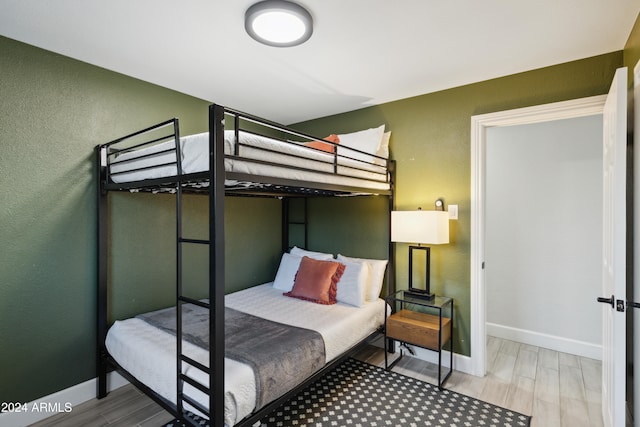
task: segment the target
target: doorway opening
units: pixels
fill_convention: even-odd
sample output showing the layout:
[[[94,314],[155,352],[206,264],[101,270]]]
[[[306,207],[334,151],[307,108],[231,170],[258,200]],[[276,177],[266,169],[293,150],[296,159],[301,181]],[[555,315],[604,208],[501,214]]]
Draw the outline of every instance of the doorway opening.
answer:
[[[487,308],[486,304],[487,292],[485,279],[486,241],[486,176],[487,129],[495,127],[530,124],[602,114],[606,96],[596,96],[587,98],[476,116],[472,117],[471,144],[472,156],[471,239],[471,365],[473,375],[485,376],[487,363],[487,349],[486,345],[487,335]]]

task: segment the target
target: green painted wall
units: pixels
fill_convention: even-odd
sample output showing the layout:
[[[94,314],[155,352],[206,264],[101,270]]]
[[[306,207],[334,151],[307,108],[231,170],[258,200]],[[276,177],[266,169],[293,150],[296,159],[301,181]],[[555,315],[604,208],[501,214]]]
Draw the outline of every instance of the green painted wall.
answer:
[[[124,319],[140,313],[175,304],[175,197],[166,195],[116,193],[110,196],[109,207],[110,227],[112,231],[109,251],[111,283],[111,320]],[[230,292],[273,280],[280,257],[281,249],[280,217],[282,204],[276,199],[226,197],[225,202],[225,266],[227,278],[226,291]],[[185,295],[197,298],[207,297],[208,281],[208,252],[206,247],[198,245],[183,245],[183,282]],[[183,230],[185,237],[208,239],[208,201],[206,197],[188,194],[184,197]]]
[[[0,248],[0,401],[30,401],[95,377],[96,212],[93,152],[95,146],[132,131],[175,116],[180,118],[183,135],[207,129],[207,102],[8,39],[0,37],[0,236],[4,242]],[[110,248],[113,262],[112,318],[123,318],[144,310],[169,305],[173,299],[174,201],[172,196],[119,194],[110,197],[112,237]],[[272,280],[280,253],[280,203],[273,199],[228,198],[226,205],[228,291]],[[206,199],[191,196],[186,213],[193,218],[189,225],[197,231],[207,230]],[[201,263],[198,270],[188,276],[197,284],[204,277]]]
[[[388,257],[389,222],[388,215],[389,198],[384,196],[369,196],[365,197],[334,198],[324,199],[312,199],[309,204],[309,245],[312,249],[335,254],[339,253],[350,256],[383,259]]]
[[[470,355],[470,120],[473,115],[578,98],[606,93],[616,68],[622,66],[623,55],[621,51],[604,55],[407,99],[302,123],[295,125],[302,130],[318,135],[347,132],[385,124],[392,133],[390,145],[391,155],[397,162],[397,179],[396,208],[402,210],[419,208],[434,209],[433,203],[438,198],[443,197],[446,204],[458,204],[460,220],[451,222],[451,244],[432,247],[432,284],[436,292],[455,298],[456,317],[455,352]],[[406,245],[398,244],[396,250],[396,280],[399,288],[406,287],[408,268],[408,250]],[[323,232],[317,245],[322,247],[331,245],[340,238],[341,230]],[[359,250],[370,250],[364,244]]]

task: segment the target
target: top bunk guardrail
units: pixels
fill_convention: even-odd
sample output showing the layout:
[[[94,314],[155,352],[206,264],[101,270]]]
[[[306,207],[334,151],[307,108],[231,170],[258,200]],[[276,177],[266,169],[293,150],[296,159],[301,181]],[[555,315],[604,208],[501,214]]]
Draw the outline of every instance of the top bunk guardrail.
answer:
[[[318,138],[239,111],[213,105],[212,108],[221,108],[224,112],[224,120],[220,123],[213,122],[213,127],[220,126],[222,130],[225,158],[225,191],[232,194],[265,195],[297,193],[307,195],[391,194],[393,162],[375,153],[338,143],[333,139]],[[102,190],[115,190],[173,192],[178,184],[188,191],[207,191],[209,186],[209,152],[215,150],[213,137],[219,129],[212,128],[207,132],[180,138],[179,119],[171,119],[99,146]]]

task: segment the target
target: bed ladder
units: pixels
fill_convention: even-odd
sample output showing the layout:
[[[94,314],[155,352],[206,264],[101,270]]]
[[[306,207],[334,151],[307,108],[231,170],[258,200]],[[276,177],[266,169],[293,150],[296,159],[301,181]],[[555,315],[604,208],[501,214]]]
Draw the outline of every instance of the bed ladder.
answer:
[[[217,143],[223,140],[223,127],[213,125],[217,121],[221,124],[224,117],[222,107],[215,105],[210,107],[210,170],[208,195],[209,203],[209,239],[197,239],[183,236],[183,190],[179,179],[176,188],[176,324],[176,412],[182,425],[200,427],[201,418],[187,416],[185,408],[186,403],[208,417],[210,426],[220,427],[224,426],[224,245],[224,156],[222,143]],[[209,367],[185,355],[183,351],[183,304],[192,304],[209,310],[209,328],[210,338]],[[183,286],[183,245],[192,245],[205,246],[208,250],[209,269],[208,302],[187,296]],[[201,383],[190,376],[182,373],[183,363],[193,367],[207,374],[210,386]],[[184,393],[185,383],[208,396],[208,408],[197,402],[193,397]],[[177,160],[177,168],[180,176],[182,169],[179,150]],[[176,147],[180,138],[176,132]]]
[[[210,310],[210,304],[185,295],[183,285],[183,248],[185,244],[210,246],[210,239],[201,239],[185,238],[183,234],[182,222],[183,214],[183,193],[180,181],[178,181],[176,187],[176,309],[176,382],[177,386],[176,397],[176,410],[179,417],[191,425],[196,426],[196,422],[185,416],[184,404],[187,403],[209,417],[209,410],[194,399],[184,393],[184,385],[187,383],[210,397],[210,391],[209,387],[182,373],[183,362],[195,368],[210,376],[210,368],[183,354],[183,304],[192,304]],[[176,146],[177,150],[176,161],[178,171],[182,171],[179,138],[176,128]]]
[[[211,304],[195,299],[191,298],[183,294],[182,279],[182,244],[209,245],[209,240],[188,239],[178,235],[177,243],[180,248],[178,252],[177,276],[178,275],[176,315],[177,326],[176,330],[177,376],[177,412],[182,416],[185,412],[184,404],[187,403],[209,417],[210,419],[210,414],[208,410],[188,395],[184,393],[184,385],[187,383],[208,396],[211,394],[209,387],[182,373],[182,366],[184,362],[210,376],[212,371],[206,366],[196,361],[184,354],[182,345],[183,335],[183,304],[193,304],[204,308],[208,310],[211,308]],[[191,425],[196,426],[198,425],[195,421]],[[189,421],[192,421],[188,417],[184,417]]]

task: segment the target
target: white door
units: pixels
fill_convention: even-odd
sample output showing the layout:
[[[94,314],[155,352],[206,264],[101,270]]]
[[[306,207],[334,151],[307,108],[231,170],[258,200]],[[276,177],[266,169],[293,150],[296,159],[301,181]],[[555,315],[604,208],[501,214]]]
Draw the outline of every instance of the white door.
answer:
[[[617,70],[605,104],[603,116],[603,245],[603,294],[599,301],[610,299],[609,303],[603,304],[603,371],[602,408],[604,425],[608,427],[625,427],[625,412],[626,317],[624,312],[626,303],[626,173],[627,68],[622,68]]]

